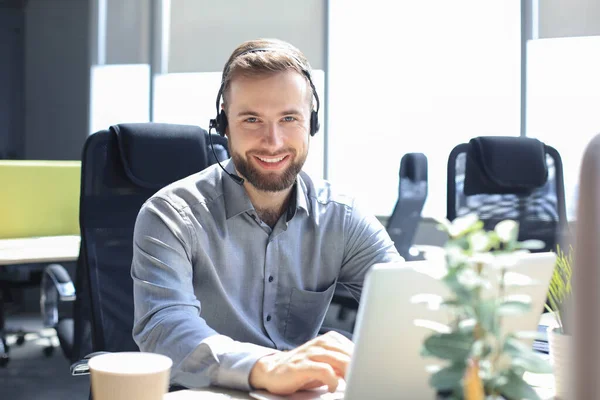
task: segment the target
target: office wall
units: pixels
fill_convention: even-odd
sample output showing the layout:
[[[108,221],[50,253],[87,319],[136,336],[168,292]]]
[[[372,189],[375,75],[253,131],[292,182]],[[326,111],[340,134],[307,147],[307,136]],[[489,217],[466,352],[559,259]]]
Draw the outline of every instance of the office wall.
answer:
[[[24,6],[20,3],[15,2],[11,3],[0,3],[0,158],[22,158],[24,153],[23,144],[23,125],[24,121],[23,108],[24,99],[23,95],[24,83],[23,73],[24,61]]]
[[[213,0],[171,0],[171,15],[168,72],[208,72],[221,71],[232,50],[243,41],[263,37],[276,37],[290,42],[304,52],[314,69],[323,69],[325,64],[325,20],[326,0],[285,1],[275,0],[248,1],[244,0],[231,0],[217,2]]]
[[[538,3],[539,9],[539,38],[552,38],[582,36],[593,36],[600,35],[600,1],[596,0],[531,0]]]
[[[106,55],[105,64],[146,64],[150,62],[150,12],[151,0],[106,0]]]
[[[89,0],[30,0],[26,3],[25,18],[25,155],[26,159],[55,159],[59,160],[80,159],[82,147],[88,132],[89,82]]]

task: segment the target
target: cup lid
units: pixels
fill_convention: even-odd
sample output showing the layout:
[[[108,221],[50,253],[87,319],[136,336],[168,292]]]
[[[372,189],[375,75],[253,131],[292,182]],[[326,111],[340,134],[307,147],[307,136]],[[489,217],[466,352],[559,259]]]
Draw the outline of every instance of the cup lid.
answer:
[[[166,356],[158,354],[145,352],[117,352],[113,353],[108,353],[96,356],[90,359],[88,364],[91,371],[99,371],[108,373],[137,375],[138,374],[146,374],[162,372],[171,368],[172,364],[172,360]]]

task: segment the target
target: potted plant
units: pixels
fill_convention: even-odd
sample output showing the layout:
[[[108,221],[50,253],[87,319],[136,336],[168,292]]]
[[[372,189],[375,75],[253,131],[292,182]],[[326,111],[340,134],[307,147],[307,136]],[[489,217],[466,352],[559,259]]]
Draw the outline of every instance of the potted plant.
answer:
[[[522,298],[513,298],[509,294],[514,292],[515,281],[510,279],[520,274],[510,269],[519,253],[543,247],[543,243],[539,241],[517,242],[518,224],[509,220],[500,222],[493,231],[485,231],[483,223],[474,215],[458,218],[455,222],[442,221],[440,228],[448,234],[449,239],[445,247],[446,269],[442,279],[451,294],[442,304],[450,310],[451,322],[445,331],[434,332],[425,339],[422,352],[424,356],[434,357],[445,361],[447,365],[431,375],[429,383],[438,393],[440,398],[473,400],[488,399],[540,399],[535,391],[523,378],[524,372],[541,373],[552,373],[551,365],[530,347],[522,343],[520,339],[538,337],[538,332],[502,332],[502,317],[530,311],[530,303]]]
[[[567,254],[558,245],[556,266],[550,284],[548,294],[548,300],[545,307],[552,317],[554,324],[549,324],[548,334],[549,350],[551,361],[554,368],[555,378],[556,396],[559,398],[567,398],[568,390],[571,386],[569,380],[573,365],[572,350],[572,337],[570,315],[568,311],[572,304],[572,288],[571,283],[573,260],[573,248],[569,247]]]

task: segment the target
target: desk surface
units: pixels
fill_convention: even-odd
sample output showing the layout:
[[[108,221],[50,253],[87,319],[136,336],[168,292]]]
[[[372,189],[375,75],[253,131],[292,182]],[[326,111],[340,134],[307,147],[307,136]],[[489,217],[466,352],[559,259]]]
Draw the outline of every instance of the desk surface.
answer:
[[[253,398],[246,392],[216,388],[205,388],[207,389],[185,390],[169,393],[164,396],[164,400],[223,400],[227,399],[240,400],[248,400]]]
[[[223,400],[227,399],[238,400],[245,400],[254,399],[246,392],[216,388],[204,388],[206,389],[185,390],[169,393],[165,395],[164,400]],[[532,385],[542,400],[550,400],[554,398],[554,381],[553,376],[548,374],[538,375],[526,373],[524,379]]]
[[[9,239],[0,239],[0,265],[9,265],[33,263],[60,262],[73,261],[77,260],[79,254],[80,240],[80,235],[68,235],[66,236],[55,236]]]

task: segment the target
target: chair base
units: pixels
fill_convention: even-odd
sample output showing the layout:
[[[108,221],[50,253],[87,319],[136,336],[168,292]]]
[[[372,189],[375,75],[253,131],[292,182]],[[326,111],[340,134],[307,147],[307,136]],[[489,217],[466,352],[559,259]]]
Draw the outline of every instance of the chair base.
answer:
[[[10,359],[8,352],[9,354],[9,349],[6,343],[6,341],[4,337],[3,332],[0,332],[0,368],[6,367]]]

